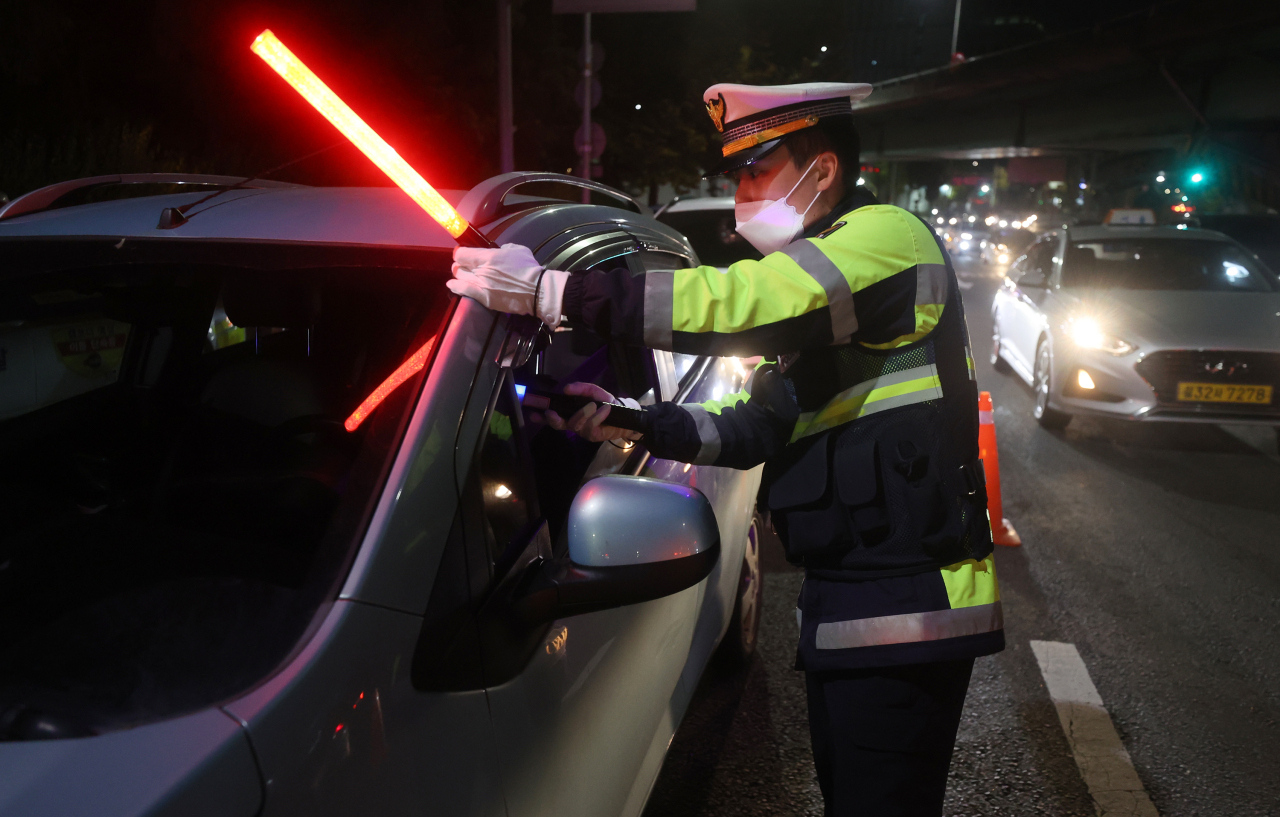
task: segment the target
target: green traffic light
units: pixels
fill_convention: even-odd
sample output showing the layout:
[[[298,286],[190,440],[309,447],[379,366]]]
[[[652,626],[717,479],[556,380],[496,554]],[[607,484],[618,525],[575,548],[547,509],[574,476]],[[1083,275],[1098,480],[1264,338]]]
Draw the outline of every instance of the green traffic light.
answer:
[[[1203,182],[1205,177],[1201,171],[1194,171],[1190,177],[1190,181],[1197,184]]]

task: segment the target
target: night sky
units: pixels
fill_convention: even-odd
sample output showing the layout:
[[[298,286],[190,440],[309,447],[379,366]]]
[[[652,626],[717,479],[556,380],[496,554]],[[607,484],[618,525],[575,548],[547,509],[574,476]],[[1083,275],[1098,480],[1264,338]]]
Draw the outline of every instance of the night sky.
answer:
[[[98,173],[159,170],[250,174],[324,147],[341,137],[247,49],[254,36],[268,26],[420,171],[441,187],[467,187],[497,171],[495,3],[460,3],[333,0],[299,3],[232,0],[208,5],[128,0],[109,3],[55,2],[0,5],[0,190],[12,196],[53,181]],[[609,135],[604,181],[639,186],[677,166],[693,169],[716,143],[700,109],[700,90],[715,81],[782,82],[866,79],[849,75],[852,57],[841,55],[839,32],[860,24],[855,3],[819,0],[781,5],[774,0],[699,0],[697,13],[596,15],[596,38],[605,46],[604,99],[596,114]],[[581,117],[570,96],[577,79],[581,16],[552,16],[550,0],[517,0],[514,32],[517,168],[563,170],[575,162],[570,138]],[[964,0],[960,49],[970,57],[1105,21],[1144,8],[1149,3]],[[343,146],[281,172],[277,178],[324,184],[385,184],[355,149]],[[948,0],[901,0],[903,8],[949,19],[955,5]],[[1029,17],[1034,24],[993,26],[994,20]]]

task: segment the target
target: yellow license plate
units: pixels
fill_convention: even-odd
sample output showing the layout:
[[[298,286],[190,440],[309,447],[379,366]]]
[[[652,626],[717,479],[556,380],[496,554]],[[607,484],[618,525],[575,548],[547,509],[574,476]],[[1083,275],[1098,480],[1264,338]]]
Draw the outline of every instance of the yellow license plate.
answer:
[[[1180,401],[1258,404],[1270,404],[1272,400],[1272,385],[1231,385],[1189,382],[1178,382],[1177,398]]]

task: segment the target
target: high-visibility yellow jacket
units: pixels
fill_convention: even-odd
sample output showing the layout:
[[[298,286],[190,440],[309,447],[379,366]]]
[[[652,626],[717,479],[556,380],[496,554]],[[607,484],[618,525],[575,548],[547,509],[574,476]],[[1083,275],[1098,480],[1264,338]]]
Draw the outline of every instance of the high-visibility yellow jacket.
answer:
[[[967,333],[954,272],[932,229],[915,215],[858,191],[796,242],[761,259],[736,262],[725,271],[706,266],[634,277],[624,270],[575,276],[566,290],[565,313],[606,337],[684,353],[765,357],[742,392],[699,404],[662,403],[648,409],[652,426],[644,442],[655,457],[744,469],[766,463],[761,495],[792,561],[806,567],[800,658],[801,668],[818,669],[974,656],[1003,648],[1002,621],[977,443],[977,394]]]
[[[779,355],[852,340],[879,347],[901,346],[924,337],[937,323],[943,309],[946,286],[945,261],[930,229],[913,214],[891,205],[863,204],[856,197],[848,201],[853,207],[812,238],[804,238],[760,260],[741,260],[723,271],[711,265],[634,277],[624,270],[573,276],[566,289],[564,312],[610,338],[683,353],[725,356]]]

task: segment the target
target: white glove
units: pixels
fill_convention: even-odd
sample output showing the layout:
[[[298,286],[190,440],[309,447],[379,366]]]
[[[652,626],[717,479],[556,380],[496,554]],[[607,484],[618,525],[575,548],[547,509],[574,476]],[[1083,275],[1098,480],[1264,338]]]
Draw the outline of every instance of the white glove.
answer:
[[[499,249],[459,247],[455,249],[452,270],[455,278],[446,284],[457,295],[471,297],[491,310],[515,314],[535,315],[553,329],[561,322],[564,292],[570,273],[553,270],[544,270],[528,248],[517,244],[505,244]]]

